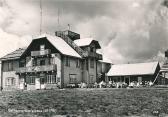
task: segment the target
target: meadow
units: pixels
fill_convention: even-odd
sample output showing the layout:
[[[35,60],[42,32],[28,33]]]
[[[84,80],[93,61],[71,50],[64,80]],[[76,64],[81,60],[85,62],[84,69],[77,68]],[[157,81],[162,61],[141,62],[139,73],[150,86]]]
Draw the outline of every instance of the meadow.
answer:
[[[44,117],[42,116],[49,117],[123,117],[130,116],[135,117],[135,116],[139,117],[146,116],[150,117],[157,116],[163,117],[168,116],[168,88],[140,88],[138,89],[70,89],[46,90],[24,91],[4,91],[0,92],[0,116],[5,117],[5,116],[10,117],[20,117],[24,116],[29,117],[39,117],[37,116]]]

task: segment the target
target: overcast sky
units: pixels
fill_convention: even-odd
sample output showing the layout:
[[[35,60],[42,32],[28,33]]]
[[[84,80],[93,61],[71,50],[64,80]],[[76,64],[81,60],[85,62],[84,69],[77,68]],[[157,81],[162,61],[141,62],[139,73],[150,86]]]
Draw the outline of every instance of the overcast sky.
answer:
[[[80,33],[82,38],[85,37],[92,37],[100,42],[102,48],[101,52],[103,53],[105,59],[114,63],[142,62],[158,60],[163,60],[164,56],[164,52],[168,47],[168,8],[162,5],[163,0],[96,0],[91,0],[93,1],[85,0],[42,0],[43,16],[42,29],[43,33],[49,33],[54,34],[55,31],[59,29],[63,30],[68,29],[68,23],[71,27],[71,30]],[[34,36],[39,34],[40,26],[40,0],[1,0],[0,5],[0,57],[20,47],[23,47],[29,44]],[[58,8],[59,10],[59,16],[60,26],[58,26]]]

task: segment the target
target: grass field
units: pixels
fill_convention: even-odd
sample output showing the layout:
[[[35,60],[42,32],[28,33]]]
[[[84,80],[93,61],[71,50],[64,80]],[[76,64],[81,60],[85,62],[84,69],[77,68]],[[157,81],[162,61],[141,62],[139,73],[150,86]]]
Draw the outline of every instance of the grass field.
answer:
[[[56,117],[60,115],[67,117],[73,116],[73,117],[77,116],[86,117],[102,117],[125,116],[145,116],[143,117],[150,116],[168,116],[168,89],[151,89],[148,88],[144,89],[76,89],[54,90],[47,90],[25,91],[16,91],[0,92],[0,114],[2,117],[9,116],[13,117],[16,116],[22,117],[23,115],[28,117],[39,116],[47,116]]]

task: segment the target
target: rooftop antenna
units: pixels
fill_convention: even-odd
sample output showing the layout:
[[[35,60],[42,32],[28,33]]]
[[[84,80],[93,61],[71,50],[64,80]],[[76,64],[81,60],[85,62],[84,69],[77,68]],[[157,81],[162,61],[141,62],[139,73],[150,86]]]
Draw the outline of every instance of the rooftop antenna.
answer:
[[[57,18],[59,19],[57,19],[58,27],[59,32],[61,30],[60,21],[60,9],[58,7],[58,12],[57,16],[58,14]]]
[[[42,32],[42,0],[40,0],[40,36]]]

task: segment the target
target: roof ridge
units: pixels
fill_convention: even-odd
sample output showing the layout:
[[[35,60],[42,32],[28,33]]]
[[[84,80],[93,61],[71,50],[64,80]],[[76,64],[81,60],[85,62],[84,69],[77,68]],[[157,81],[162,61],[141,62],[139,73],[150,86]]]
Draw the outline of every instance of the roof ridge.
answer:
[[[113,64],[116,65],[128,65],[141,64],[147,64],[154,63],[158,63],[158,61],[154,61],[156,62],[145,62],[141,63],[143,62],[139,63],[129,63],[117,64]]]

